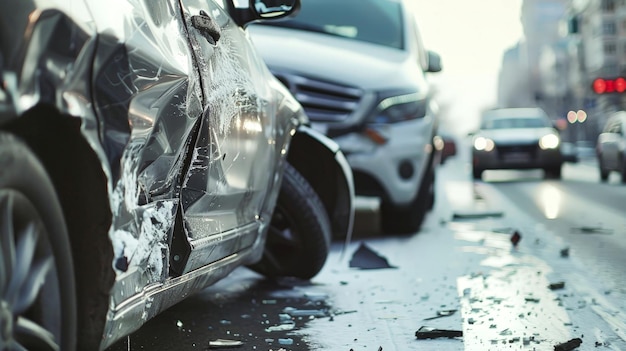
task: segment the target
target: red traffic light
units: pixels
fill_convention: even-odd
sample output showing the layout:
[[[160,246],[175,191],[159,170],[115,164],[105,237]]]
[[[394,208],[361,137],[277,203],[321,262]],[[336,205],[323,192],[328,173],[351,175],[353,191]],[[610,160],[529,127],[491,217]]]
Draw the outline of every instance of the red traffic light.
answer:
[[[617,77],[619,78],[613,79],[597,78],[593,81],[592,86],[593,91],[597,94],[614,93],[622,93],[626,92],[626,79],[622,77]]]

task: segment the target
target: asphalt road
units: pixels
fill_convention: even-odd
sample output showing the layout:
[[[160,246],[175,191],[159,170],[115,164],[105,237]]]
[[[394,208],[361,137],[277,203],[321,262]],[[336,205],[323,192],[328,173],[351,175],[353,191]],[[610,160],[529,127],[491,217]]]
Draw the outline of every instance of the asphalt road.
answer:
[[[600,184],[592,161],[567,166],[560,181],[544,181],[541,172],[487,172],[481,181],[471,181],[468,164],[461,154],[441,167],[437,181],[437,201],[421,232],[406,236],[380,236],[376,200],[361,198],[354,240],[348,246],[336,242],[324,270],[310,282],[289,280],[270,281],[246,269],[240,269],[215,285],[177,305],[155,318],[140,330],[107,350],[195,350],[218,349],[264,350],[398,350],[554,350],[555,345],[578,339],[583,343],[575,350],[626,350],[626,302],[624,252],[626,225],[621,206],[626,195],[626,188],[614,178],[607,184]],[[422,326],[444,330],[433,339],[417,339],[416,333]],[[241,344],[223,348],[209,346],[220,339]],[[380,268],[362,269],[350,266],[363,263],[360,259]],[[521,238],[515,247],[511,240],[516,231]]]

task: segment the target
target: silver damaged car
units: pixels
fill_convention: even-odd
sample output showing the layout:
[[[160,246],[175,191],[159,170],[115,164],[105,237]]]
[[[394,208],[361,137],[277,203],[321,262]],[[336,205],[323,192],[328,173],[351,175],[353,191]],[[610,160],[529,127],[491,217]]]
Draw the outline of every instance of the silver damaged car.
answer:
[[[299,0],[252,0],[236,7],[231,0],[53,0],[47,1],[3,0],[0,5],[0,350],[102,350],[142,326],[146,321],[187,296],[219,280],[238,267],[245,266],[270,277],[289,276],[310,279],[324,266],[332,236],[348,239],[352,229],[354,188],[349,165],[335,143],[311,128],[301,106],[271,74],[249,41],[246,24],[294,15],[300,8]]]

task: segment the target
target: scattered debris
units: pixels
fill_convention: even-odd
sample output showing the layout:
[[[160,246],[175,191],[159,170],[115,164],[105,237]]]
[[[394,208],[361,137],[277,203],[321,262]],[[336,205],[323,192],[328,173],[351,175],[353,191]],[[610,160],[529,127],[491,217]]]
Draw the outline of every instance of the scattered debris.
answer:
[[[521,235],[517,230],[512,233],[510,240],[513,245],[514,248],[517,249],[519,241],[521,240]]]
[[[338,311],[333,311],[332,315],[334,315],[334,316],[346,314],[355,313],[358,311],[356,310],[349,310],[345,311],[341,310],[336,310]]]
[[[285,331],[289,331],[293,330],[296,326],[295,322],[290,322],[288,323],[284,323],[279,325],[271,326],[265,329],[266,332]]]
[[[310,317],[325,317],[329,315],[327,311],[318,309],[311,309],[313,310],[305,309],[298,309],[291,307],[285,307],[283,310],[284,313],[289,315],[293,317],[303,317],[301,316]]]
[[[438,329],[426,326],[422,326],[416,331],[415,335],[417,339],[424,339],[447,338],[463,337],[463,332],[458,330],[454,330]]]
[[[600,226],[595,227],[591,226],[583,226],[579,227],[573,227],[571,230],[576,233],[591,234],[613,234],[613,230],[611,229],[604,228]]]
[[[503,330],[499,333],[499,334],[503,336],[507,336],[512,335],[512,331],[508,328],[507,328]]]
[[[535,297],[526,297],[525,300],[527,302],[531,302],[536,303],[540,302],[540,299]]]
[[[579,347],[582,343],[582,339],[578,338],[574,338],[564,343],[559,344],[554,346],[554,351],[570,351],[575,349]]]
[[[453,214],[453,220],[469,220],[478,219],[499,217],[503,217],[503,212],[495,211],[492,212],[486,211],[482,212],[470,212],[458,213],[458,212]]]
[[[564,288],[565,286],[565,282],[561,281],[559,282],[557,282],[549,284],[549,286],[548,286],[550,290],[559,290]]]
[[[278,341],[279,344],[282,345],[293,345],[294,341],[292,338],[279,338]]]
[[[502,228],[495,228],[491,230],[491,231],[495,233],[506,234],[510,234],[514,232],[515,230],[514,228],[508,227],[504,227]]]
[[[561,257],[565,257],[563,258],[569,257],[569,247],[568,247],[561,249],[560,254]]]
[[[355,252],[350,260],[349,265],[352,268],[371,269],[397,268],[389,264],[386,258],[379,255],[366,245],[362,242],[359,247]]]
[[[215,339],[217,340],[213,340],[209,341],[209,348],[215,349],[218,348],[237,348],[243,345],[242,341],[235,340],[221,339]]]
[[[449,310],[443,310],[437,311],[437,312],[436,316],[430,317],[423,319],[424,320],[431,320],[439,318],[453,315],[457,310],[455,309],[451,309]]]

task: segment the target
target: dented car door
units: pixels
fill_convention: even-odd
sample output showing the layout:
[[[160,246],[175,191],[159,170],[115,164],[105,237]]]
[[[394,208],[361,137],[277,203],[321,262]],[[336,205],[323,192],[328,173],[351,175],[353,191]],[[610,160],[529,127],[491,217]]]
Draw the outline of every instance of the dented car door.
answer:
[[[270,93],[265,76],[266,70],[251,49],[251,45],[243,30],[233,22],[224,9],[211,0],[180,0],[202,88],[204,109],[198,135],[194,143],[189,167],[184,176],[181,193],[183,229],[175,232],[173,246],[176,254],[172,262],[172,269],[181,275],[205,264],[219,260],[252,245],[258,238],[261,228],[261,219],[270,216],[263,213],[263,205],[274,181],[274,177],[279,162],[276,149],[275,106],[268,98]]]

